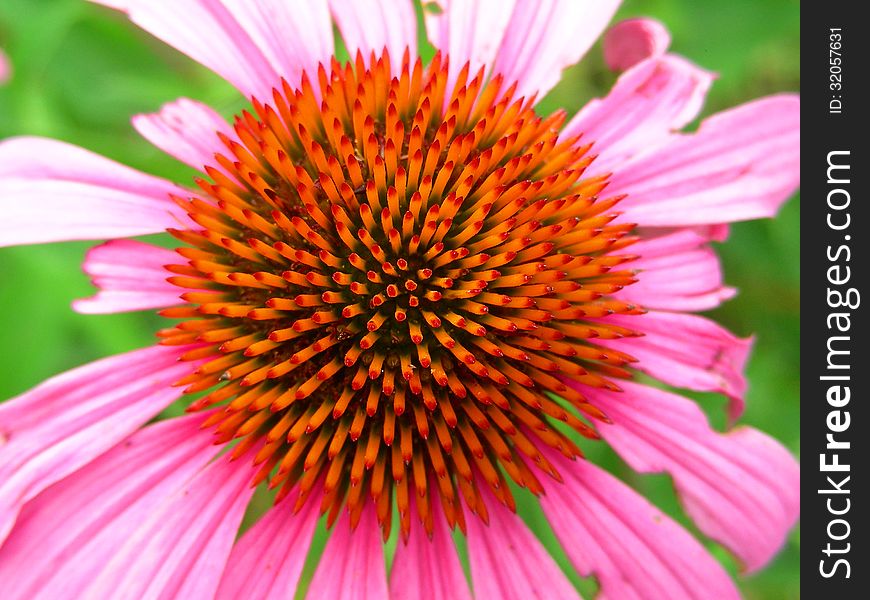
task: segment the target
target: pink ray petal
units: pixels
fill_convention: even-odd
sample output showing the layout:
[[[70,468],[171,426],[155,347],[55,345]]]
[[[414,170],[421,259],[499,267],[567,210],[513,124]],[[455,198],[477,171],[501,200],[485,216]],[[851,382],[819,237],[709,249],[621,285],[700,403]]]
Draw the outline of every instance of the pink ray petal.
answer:
[[[700,316],[686,314],[651,311],[643,315],[629,317],[616,315],[606,321],[643,333],[643,337],[613,340],[597,340],[599,345],[628,353],[639,360],[632,366],[670,385],[693,390],[723,393],[729,397],[729,416],[733,423],[742,413],[745,405],[744,396],[748,385],[743,374],[754,340],[738,338],[715,322]]]
[[[624,220],[644,226],[686,226],[724,223],[772,216],[800,185],[800,101],[796,95],[783,94],[763,98],[717,114],[705,120],[696,133],[675,136],[667,143],[616,168],[607,191],[612,194],[629,194],[620,204]]]
[[[662,55],[667,50],[671,40],[668,30],[661,22],[648,18],[633,18],[624,20],[612,27],[605,35],[603,41],[604,58],[609,68],[615,71],[623,71],[644,60]]]
[[[96,577],[88,577],[88,584],[81,597],[106,598],[213,598],[217,589],[246,507],[253,492],[250,482],[255,472],[250,453],[236,461],[231,461],[225,456],[210,464],[146,515],[141,515],[133,531],[124,537],[109,560],[99,564]]]
[[[11,77],[12,73],[12,68],[9,60],[6,54],[0,48],[0,85],[7,83]]]
[[[684,229],[638,242],[630,247],[629,252],[641,256],[636,260],[625,263],[625,268],[638,270],[637,282],[620,291],[618,295],[619,299],[635,302],[649,308],[676,311],[695,311],[712,309],[736,294],[734,289],[723,285],[723,276],[719,259],[708,243],[708,239],[691,230]]]
[[[204,418],[201,414],[164,421],[138,431],[78,471],[51,486],[25,505],[8,538],[0,548],[0,597],[9,600],[42,597],[77,597],[103,563],[108,561],[123,541],[163,501],[206,465],[220,448],[212,443],[214,435],[199,428]]]
[[[726,241],[730,234],[730,225],[726,223],[721,223],[717,224],[705,225],[691,228],[695,231],[713,241],[722,242]]]
[[[189,347],[161,347],[157,346],[103,359],[49,379],[33,389],[0,405],[0,535],[0,541],[6,537],[22,505],[47,487],[79,469],[118,443],[179,397],[183,391],[170,385],[196,367],[192,363],[180,363],[177,357]]]
[[[669,234],[687,231],[693,233],[706,241],[724,242],[729,238],[731,225],[727,223],[720,223],[686,227],[639,227],[635,229],[636,234],[645,241],[663,237]]]
[[[583,135],[581,143],[594,142],[593,151],[598,155],[590,168],[599,172],[618,171],[625,160],[666,143],[673,136],[673,132],[685,126],[698,115],[713,79],[713,74],[677,56],[669,55],[640,63],[622,74],[606,97],[590,101],[565,125],[562,136]]]
[[[388,50],[393,67],[394,74],[400,65],[405,49],[409,49],[411,62],[417,58],[417,20],[413,3],[409,0],[329,0],[330,8],[352,59],[359,50],[367,60],[372,51],[379,57],[384,47]]]
[[[276,73],[294,86],[299,83],[302,72],[306,71],[314,79],[319,63],[328,64],[329,59],[334,53],[334,42],[333,27],[326,0],[308,0],[304,2],[288,2],[284,0],[220,0],[272,65]],[[263,94],[262,100],[271,99],[271,87],[279,87],[276,81],[267,81],[269,95]]]
[[[114,240],[88,250],[83,268],[99,291],[94,297],[73,301],[73,308],[79,312],[89,314],[122,312],[166,307],[180,304],[179,294],[183,291],[165,280],[170,274],[163,266],[183,262],[175,252],[149,244],[131,240]]]
[[[597,2],[577,2],[573,0],[551,0],[535,3],[517,1],[495,60],[494,72],[503,74],[507,82],[518,81],[517,95],[528,97],[535,94],[542,98],[560,80],[562,70],[576,63],[595,42],[611,19],[619,4],[619,0],[601,0]],[[480,26],[487,26],[484,18]]]
[[[211,108],[201,103],[186,98],[182,98],[171,103],[165,104],[158,113],[137,115],[133,117],[132,122],[137,131],[154,145],[170,155],[190,166],[201,171],[205,165],[215,164],[214,153],[226,151],[217,134],[221,133],[232,139],[236,136],[228,122]]]
[[[293,597],[303,568],[318,519],[318,500],[309,497],[298,514],[293,511],[298,494],[294,491],[266,513],[234,546],[216,594],[216,600],[281,600]]]
[[[357,529],[351,531],[349,514],[345,512],[335,525],[310,585],[308,594],[308,598],[328,598],[332,600],[381,600],[389,597],[381,536],[374,508],[370,503],[363,510]]]
[[[590,401],[605,412],[613,421],[613,425],[601,425],[598,432],[638,472],[668,472],[672,477],[687,512],[703,532],[731,549],[751,572],[763,567],[780,549],[799,514],[799,466],[789,452],[775,440],[756,430],[741,427],[723,435],[711,429],[704,414],[693,401],[674,394],[632,382],[619,382],[625,393],[620,394],[583,388]]]
[[[578,2],[574,0],[545,0],[541,2],[507,2],[475,3],[458,0],[439,0],[433,3],[438,5],[440,12],[429,10],[425,17],[429,38],[435,47],[448,52],[452,64],[451,73],[456,73],[468,60],[475,71],[483,64],[491,65],[490,72],[503,74],[508,85],[518,81],[517,96],[530,97],[536,93],[540,99],[560,80],[562,70],[578,61],[597,39],[613,15],[619,3],[617,0],[603,0],[599,2]]]
[[[84,239],[123,237],[155,233],[190,222],[185,214],[170,198],[168,194],[191,195],[171,182],[145,174],[80,148],[58,141],[32,137],[19,137],[0,141],[0,246]]]
[[[124,11],[135,24],[219,74],[247,96],[255,95],[262,99],[270,99],[272,87],[279,86],[282,76],[295,86],[303,69],[315,74],[318,61],[326,64],[333,51],[332,29],[325,0],[289,3],[279,0],[91,0],[91,1]]]
[[[450,598],[454,600],[471,600],[472,596],[454,544],[443,517],[439,495],[435,493],[429,496],[432,504],[431,511],[434,516],[432,537],[427,536],[425,529],[417,522],[412,526],[407,540],[399,540],[391,568],[390,585],[390,600],[426,600],[430,598]],[[411,494],[411,512],[417,512],[415,495]]]
[[[26,136],[5,139],[0,144],[0,178],[19,177],[37,180],[46,180],[93,185],[128,193],[163,198],[170,192],[181,192],[180,188],[163,179],[146,174],[79,147],[53,139]]]
[[[577,591],[540,542],[524,523],[520,517],[501,504],[484,484],[479,487],[487,501],[490,522],[486,525],[476,514],[467,519],[468,554],[475,597],[509,600],[525,600],[529,598],[539,598],[543,600],[564,600],[580,597]],[[553,522],[555,527],[559,526],[559,520]]]
[[[494,61],[512,13],[516,0],[479,0],[475,2],[465,2],[461,0],[438,0],[434,2],[424,2],[424,19],[428,38],[432,44],[450,57],[449,86],[453,85],[459,72],[466,62],[470,63],[471,77],[482,67],[486,67],[489,72]]]
[[[601,591],[599,598],[642,600],[657,600],[663,598],[674,600],[739,599],[739,595],[733,583],[721,565],[683,528],[622,482],[585,460],[569,461],[559,453],[546,449],[542,450],[564,478],[564,484],[550,484],[540,502],[568,556],[581,575],[597,577]]]

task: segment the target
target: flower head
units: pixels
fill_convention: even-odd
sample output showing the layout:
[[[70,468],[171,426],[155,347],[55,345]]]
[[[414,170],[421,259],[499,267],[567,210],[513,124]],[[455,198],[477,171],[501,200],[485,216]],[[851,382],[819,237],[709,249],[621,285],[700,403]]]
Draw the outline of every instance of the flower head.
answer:
[[[177,200],[199,227],[171,232],[189,245],[178,251],[187,262],[169,267],[191,306],[169,309],[163,314],[188,319],[160,333],[163,344],[211,343],[186,352],[182,359],[206,361],[180,382],[190,393],[215,388],[192,405],[197,409],[228,401],[228,407],[210,417],[222,440],[243,437],[236,454],[266,439],[255,460],[272,487],[284,483],[279,499],[300,481],[305,497],[323,475],[325,493],[338,510],[347,497],[354,523],[370,495],[387,533],[394,486],[405,535],[410,530],[409,489],[416,490],[427,530],[432,531],[428,486],[437,480],[448,522],[456,523],[454,482],[466,481],[464,492],[472,510],[485,513],[471,468],[475,464],[492,492],[510,507],[514,503],[503,475],[539,494],[543,488],[526,461],[559,476],[535,445],[546,444],[572,457],[581,453],[565,435],[543,426],[550,418],[564,421],[585,436],[596,434],[564,404],[600,417],[583,395],[558,379],[564,375],[591,386],[617,390],[607,377],[628,377],[622,366],[635,360],[621,351],[597,348],[586,341],[635,335],[631,330],[595,320],[608,314],[640,314],[638,306],[610,296],[635,280],[633,271],[617,268],[635,257],[620,251],[630,245],[632,224],[611,224],[618,198],[599,198],[608,175],[584,178],[589,146],[557,136],[565,116],[540,117],[497,76],[484,86],[483,68],[472,78],[466,65],[449,91],[447,66],[438,55],[425,71],[419,58],[411,66],[408,53],[393,73],[389,54],[320,70],[318,92],[305,79],[295,93],[286,82],[273,96],[274,109],[254,100],[257,116],[246,112],[234,125],[238,142],[224,138],[231,157],[217,156],[227,173],[199,183],[208,199]]]
[[[535,101],[554,85],[562,68],[579,59],[612,15],[615,3],[521,2],[485,21],[472,3],[448,2],[423,6],[427,32],[437,52],[427,64],[418,56],[415,9],[411,2],[147,2],[111,0],[137,23],[222,75],[251,100],[231,125],[204,105],[183,99],[133,121],[144,137],[201,172],[194,188],[180,187],[58,142],[24,137],[0,143],[0,244],[114,238],[92,250],[84,265],[100,292],[74,306],[91,313],[159,308],[168,321],[154,347],[82,366],[0,406],[0,538],[0,589],[4,596],[265,597],[292,595],[319,515],[333,531],[310,588],[316,597],[336,598],[361,589],[370,597],[471,597],[449,530],[467,535],[473,592],[479,598],[577,595],[571,584],[515,513],[518,487],[535,494],[578,572],[595,576],[610,597],[650,597],[650,584],[670,597],[735,596],[732,580],[694,538],[625,485],[584,459],[579,439],[605,440],[638,472],[669,472],[700,530],[729,547],[750,570],[761,567],[776,551],[797,516],[796,464],[783,447],[752,428],[717,434],[690,400],[631,380],[640,371],[673,386],[728,394],[733,418],[740,417],[745,382],[741,373],[751,343],[690,312],[714,307],[729,296],[708,242],[723,234],[722,223],[772,215],[797,186],[798,100],[791,96],[770,97],[709,118],[691,135],[672,133],[695,119],[712,76],[656,45],[613,64],[626,71],[606,98],[592,101],[567,123],[565,114],[538,115]],[[277,489],[274,507],[234,544],[236,530],[255,486]],[[181,243],[174,252],[124,237],[164,231]],[[381,550],[395,523],[401,534],[388,585]],[[157,412],[182,397],[190,415],[144,426]],[[333,55],[333,17],[353,60],[343,63]],[[638,28],[619,26],[608,48],[635,34]]]

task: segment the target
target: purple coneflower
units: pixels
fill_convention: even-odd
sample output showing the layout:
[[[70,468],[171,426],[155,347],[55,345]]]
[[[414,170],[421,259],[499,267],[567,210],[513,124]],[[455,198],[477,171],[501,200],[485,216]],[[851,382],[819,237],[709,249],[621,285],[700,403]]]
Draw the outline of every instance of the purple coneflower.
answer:
[[[157,345],[73,369],[0,406],[0,596],[4,598],[292,598],[320,515],[332,531],[309,588],[312,598],[471,598],[572,598],[578,593],[514,510],[519,487],[535,495],[579,574],[597,577],[603,596],[618,598],[736,598],[734,581],[696,539],[621,481],[584,459],[576,436],[609,443],[638,473],[667,472],[698,529],[731,550],[749,572],[760,568],[777,552],[798,514],[798,464],[780,444],[750,427],[716,433],[693,401],[631,379],[638,371],[676,387],[727,394],[733,420],[740,416],[746,384],[742,372],[751,344],[697,314],[731,297],[709,242],[726,237],[728,222],[772,216],[798,185],[799,100],[791,94],[765,98],[710,117],[692,134],[676,133],[697,116],[712,75],[666,51],[667,32],[644,20],[617,27],[606,43],[609,63],[624,72],[607,97],[590,101],[575,117],[536,114],[535,104],[599,36],[617,2],[442,2],[424,7],[426,32],[437,53],[427,65],[418,57],[416,13],[410,1],[100,0],[226,78],[251,101],[231,125],[203,104],[183,98],[133,123],[155,145],[202,172],[194,187],[181,187],[60,142],[22,137],[0,143],[0,245],[109,238],[89,253],[84,266],[100,292],[74,305],[87,314],[158,308],[167,321]],[[237,540],[238,527],[256,485],[276,489],[276,505]],[[180,242],[175,252],[124,238],[167,231]],[[450,531],[466,536],[472,583],[467,583]],[[182,398],[190,415],[147,424],[165,408]],[[401,532],[390,574],[386,573],[382,539]],[[334,57],[333,18],[353,60],[344,64]]]

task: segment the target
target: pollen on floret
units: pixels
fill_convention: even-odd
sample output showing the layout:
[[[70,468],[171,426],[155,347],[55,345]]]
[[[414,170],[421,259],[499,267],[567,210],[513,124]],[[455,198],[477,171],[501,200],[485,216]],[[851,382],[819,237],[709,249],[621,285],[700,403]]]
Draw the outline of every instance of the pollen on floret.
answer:
[[[559,420],[588,438],[597,434],[581,414],[606,419],[560,377],[614,390],[633,357],[594,345],[596,340],[636,335],[603,319],[610,314],[639,314],[642,309],[611,296],[636,279],[622,264],[636,257],[620,253],[634,241],[631,224],[615,223],[617,198],[600,198],[608,177],[584,177],[591,145],[558,136],[565,114],[541,117],[499,77],[470,72],[467,63],[448,87],[448,58],[437,53],[428,67],[406,55],[395,65],[386,51],[343,64],[334,60],[294,87],[286,81],[234,120],[235,139],[223,136],[225,150],[198,183],[201,199],[176,199],[199,227],[170,232],[186,245],[177,251],[183,260],[169,268],[188,305],[163,312],[182,321],[159,332],[163,344],[200,344],[183,357],[199,365],[178,383],[190,394],[204,393],[190,404],[190,411],[221,405],[206,421],[222,444],[235,440],[234,457],[256,446],[257,483],[266,481],[281,499],[298,485],[300,507],[316,488],[330,525],[345,506],[356,524],[366,501],[374,502],[385,537],[391,529],[394,498],[403,534],[418,520],[429,532],[436,517],[463,529],[466,517],[459,501],[486,520],[480,486],[485,484],[504,505],[515,508],[508,480],[537,494],[544,488],[530,464],[559,477],[540,449],[547,445],[572,458],[581,450],[552,423]],[[432,494],[438,494],[444,515],[432,514]]]

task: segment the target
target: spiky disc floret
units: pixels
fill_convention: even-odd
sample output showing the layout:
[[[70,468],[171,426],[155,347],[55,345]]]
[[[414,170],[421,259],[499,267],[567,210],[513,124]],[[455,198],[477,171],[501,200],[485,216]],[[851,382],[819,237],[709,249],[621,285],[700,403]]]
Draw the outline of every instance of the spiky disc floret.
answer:
[[[346,504],[355,523],[368,496],[373,499],[386,536],[395,496],[404,533],[411,527],[410,494],[415,493],[419,520],[432,531],[430,493],[438,493],[449,525],[465,525],[457,494],[485,520],[486,511],[477,486],[485,483],[506,506],[514,507],[506,477],[538,494],[543,489],[528,460],[559,477],[537,448],[543,443],[573,457],[581,451],[550,423],[558,419],[587,437],[596,434],[578,415],[602,416],[559,377],[614,389],[609,377],[625,377],[629,356],[597,347],[589,340],[633,334],[599,319],[613,313],[634,314],[641,309],[608,296],[634,280],[631,271],[613,269],[632,257],[613,253],[631,243],[631,225],[612,224],[617,198],[598,199],[607,177],[583,178],[589,146],[557,136],[564,114],[542,119],[497,76],[485,84],[483,71],[470,80],[467,65],[449,91],[447,62],[437,55],[427,69],[406,57],[395,76],[387,54],[319,70],[317,90],[305,76],[297,90],[284,83],[269,105],[253,100],[254,114],[245,112],[235,122],[236,139],[223,139],[229,152],[206,170],[212,181],[198,181],[206,199],[177,199],[201,228],[171,232],[189,245],[177,251],[187,262],[169,267],[190,305],[164,311],[165,316],[187,319],[161,333],[163,344],[202,344],[184,356],[199,366],[180,383],[191,393],[211,390],[191,404],[192,410],[223,404],[208,420],[222,443],[241,437],[236,456],[259,442],[257,482],[268,479],[281,497],[298,482],[303,503],[316,486],[323,486],[322,509],[332,520]]]

